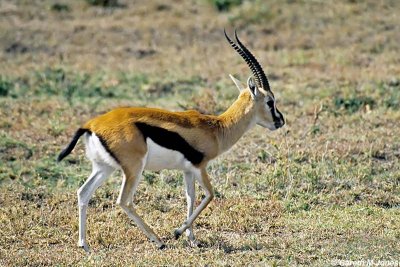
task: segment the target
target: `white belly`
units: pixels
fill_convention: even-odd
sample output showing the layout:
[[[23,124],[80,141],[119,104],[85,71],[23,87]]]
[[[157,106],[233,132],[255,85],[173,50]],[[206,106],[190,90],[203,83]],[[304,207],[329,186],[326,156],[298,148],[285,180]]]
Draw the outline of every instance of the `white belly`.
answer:
[[[165,169],[170,169],[189,170],[198,169],[194,165],[183,156],[183,154],[177,151],[165,148],[159,145],[154,142],[149,138],[146,139],[148,150],[145,167],[146,170],[151,170],[155,171]]]

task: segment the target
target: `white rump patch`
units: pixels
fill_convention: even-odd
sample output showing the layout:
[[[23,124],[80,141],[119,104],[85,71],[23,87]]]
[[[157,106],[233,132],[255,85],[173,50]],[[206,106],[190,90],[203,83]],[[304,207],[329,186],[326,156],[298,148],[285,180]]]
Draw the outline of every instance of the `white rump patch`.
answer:
[[[146,139],[148,149],[145,168],[147,170],[151,170],[156,171],[164,169],[176,169],[180,170],[196,172],[197,168],[189,161],[185,158],[183,154],[179,152],[174,150],[168,149],[159,145],[149,138]]]
[[[92,133],[93,134],[86,133],[85,135],[86,155],[89,160],[100,163],[103,163],[110,166],[114,168],[120,168],[120,166],[116,160],[110,155],[102,144],[99,138],[96,134]]]

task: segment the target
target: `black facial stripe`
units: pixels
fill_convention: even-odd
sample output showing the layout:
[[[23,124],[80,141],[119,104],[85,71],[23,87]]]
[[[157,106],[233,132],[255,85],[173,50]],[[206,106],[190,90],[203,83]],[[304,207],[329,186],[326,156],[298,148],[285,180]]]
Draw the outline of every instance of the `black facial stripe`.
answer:
[[[279,117],[277,117],[276,112],[277,109],[275,109],[275,104],[273,100],[271,99],[266,102],[266,103],[270,110],[273,121],[275,122],[279,121]]]
[[[271,110],[274,109],[274,101],[272,100],[268,100],[270,101],[267,101],[266,105],[267,103],[267,105]]]
[[[200,163],[204,159],[204,154],[194,148],[182,137],[178,133],[167,130],[166,129],[140,122],[136,122],[135,124],[137,128],[141,131],[146,142],[147,137],[159,145],[168,149],[174,150],[179,152],[183,154],[185,158],[195,165]]]
[[[112,152],[107,143],[105,139],[99,135],[97,133],[96,135],[99,139],[101,143],[110,156],[118,163],[120,163],[120,162],[113,152]]]

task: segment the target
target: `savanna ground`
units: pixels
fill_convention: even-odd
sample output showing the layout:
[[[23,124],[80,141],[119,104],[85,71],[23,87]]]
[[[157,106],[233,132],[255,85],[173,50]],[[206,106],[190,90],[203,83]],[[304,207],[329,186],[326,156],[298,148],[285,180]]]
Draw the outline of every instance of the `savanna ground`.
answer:
[[[97,1],[39,1],[0,1],[0,266],[43,265],[184,265],[208,266],[277,265],[346,265],[342,260],[400,261],[400,1],[277,1],[208,1],[204,0],[172,1],[105,1],[106,7],[93,5]],[[174,171],[146,172],[135,199],[138,211],[165,241],[168,249],[160,251],[153,246],[115,203],[122,174],[116,173],[95,193],[88,212],[88,240],[92,250],[89,255],[77,247],[78,223],[76,191],[90,173],[90,163],[85,159],[82,144],[62,163],[56,163],[55,158],[79,126],[88,119],[118,106],[151,106],[178,110],[193,108],[208,113],[221,113],[238,96],[237,90],[229,79],[228,72],[245,81],[250,73],[246,65],[228,45],[223,36],[224,26],[231,33],[234,28],[264,66],[281,110],[287,116],[287,126],[273,133],[258,126],[246,134],[232,150],[218,158],[208,167],[217,196],[195,223],[195,232],[203,247],[191,249],[184,236],[175,241],[171,232],[185,220],[186,206],[181,173]],[[203,195],[198,187],[198,203]]]

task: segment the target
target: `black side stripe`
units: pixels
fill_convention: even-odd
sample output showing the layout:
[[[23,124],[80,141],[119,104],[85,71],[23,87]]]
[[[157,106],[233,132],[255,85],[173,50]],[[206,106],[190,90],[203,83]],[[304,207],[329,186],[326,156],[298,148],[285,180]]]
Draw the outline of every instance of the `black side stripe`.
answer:
[[[147,137],[159,145],[168,149],[174,150],[179,152],[183,154],[185,158],[195,165],[200,164],[204,157],[204,154],[194,148],[182,137],[178,133],[164,129],[164,128],[159,127],[140,122],[136,122],[135,124],[137,128],[141,131],[146,142]]]

